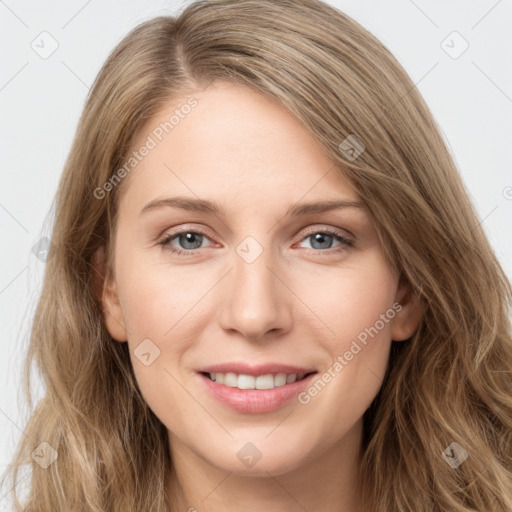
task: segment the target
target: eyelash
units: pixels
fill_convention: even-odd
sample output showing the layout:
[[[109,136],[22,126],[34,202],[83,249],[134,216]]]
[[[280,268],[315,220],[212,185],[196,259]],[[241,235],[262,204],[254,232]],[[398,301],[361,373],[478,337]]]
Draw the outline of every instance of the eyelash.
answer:
[[[337,240],[341,242],[341,245],[336,248],[326,249],[327,250],[310,249],[308,250],[317,253],[325,253],[329,254],[341,252],[348,247],[354,247],[354,243],[350,240],[343,236],[339,232],[329,229],[317,230],[319,229],[310,232],[299,241],[302,242],[315,234],[320,233],[334,236]],[[194,234],[198,234],[209,239],[208,235],[204,232],[200,230],[185,229],[185,230],[178,231],[171,234],[168,234],[157,244],[167,248],[172,253],[181,256],[193,256],[199,249],[182,250],[173,248],[170,244],[170,241],[180,235],[189,233]]]

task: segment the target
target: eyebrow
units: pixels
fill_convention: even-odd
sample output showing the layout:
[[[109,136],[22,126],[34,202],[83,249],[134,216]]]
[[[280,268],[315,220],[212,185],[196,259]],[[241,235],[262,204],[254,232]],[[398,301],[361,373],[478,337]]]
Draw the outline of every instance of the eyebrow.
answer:
[[[185,196],[179,196],[175,197],[158,199],[153,200],[146,204],[141,211],[139,215],[162,208],[179,208],[189,211],[200,212],[214,215],[225,218],[226,214],[225,210],[215,203],[207,200],[184,197]],[[356,201],[334,200],[315,202],[305,203],[299,203],[291,205],[285,213],[285,217],[305,215],[338,209],[349,208],[358,208],[365,209],[364,203]]]

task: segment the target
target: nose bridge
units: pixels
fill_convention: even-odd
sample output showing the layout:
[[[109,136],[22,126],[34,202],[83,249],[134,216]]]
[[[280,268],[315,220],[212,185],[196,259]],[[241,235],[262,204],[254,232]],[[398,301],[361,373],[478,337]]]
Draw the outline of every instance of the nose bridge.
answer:
[[[236,247],[233,256],[233,270],[230,277],[229,296],[224,299],[222,318],[223,329],[236,330],[246,337],[253,340],[263,338],[268,331],[287,330],[291,321],[290,310],[286,303],[287,299],[283,294],[283,286],[275,275],[276,262],[273,251],[268,246],[264,248],[255,238],[248,236]]]

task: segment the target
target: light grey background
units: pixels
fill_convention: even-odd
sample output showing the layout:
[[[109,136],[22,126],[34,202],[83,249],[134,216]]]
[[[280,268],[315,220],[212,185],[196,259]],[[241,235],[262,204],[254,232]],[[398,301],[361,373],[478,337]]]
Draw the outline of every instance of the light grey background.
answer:
[[[0,183],[0,226],[2,237],[0,280],[0,386],[0,472],[8,464],[26,419],[19,397],[22,358],[26,350],[31,318],[39,292],[45,265],[30,250],[49,229],[43,230],[43,220],[50,210],[58,181],[88,89],[108,54],[129,30],[142,21],[158,15],[177,13],[187,1],[129,0],[118,2],[48,0],[44,2],[0,0],[0,36],[2,49],[0,67],[1,148]],[[330,0],[331,4],[353,17],[378,37],[396,56],[411,76],[433,112],[477,208],[483,226],[508,276],[512,279],[512,156],[510,150],[512,139],[512,33],[512,0],[449,1],[405,0]],[[52,44],[59,47],[47,59],[39,56],[52,49]],[[0,493],[0,509],[7,504]],[[459,56],[467,43],[469,48]]]

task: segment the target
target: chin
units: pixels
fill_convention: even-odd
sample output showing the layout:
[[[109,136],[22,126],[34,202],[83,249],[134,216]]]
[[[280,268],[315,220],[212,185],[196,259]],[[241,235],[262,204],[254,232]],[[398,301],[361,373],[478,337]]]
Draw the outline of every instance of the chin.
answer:
[[[251,441],[240,442],[231,440],[229,446],[218,444],[219,452],[203,454],[203,458],[219,469],[223,471],[245,476],[264,477],[271,475],[276,476],[290,472],[306,464],[307,457],[304,451],[304,446],[298,445],[277,445],[264,438],[267,433],[261,436],[261,441],[255,438]]]

